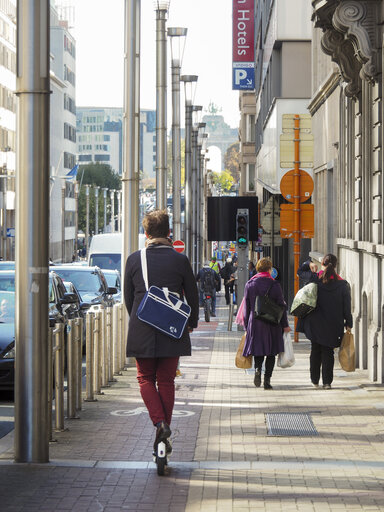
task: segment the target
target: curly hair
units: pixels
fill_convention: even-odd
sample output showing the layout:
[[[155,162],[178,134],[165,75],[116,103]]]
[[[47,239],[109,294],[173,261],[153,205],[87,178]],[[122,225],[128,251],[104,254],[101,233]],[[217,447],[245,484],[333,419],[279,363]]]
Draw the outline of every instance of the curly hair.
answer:
[[[168,214],[166,210],[155,210],[147,214],[146,214],[142,222],[143,227],[145,231],[149,238],[164,238],[168,237],[169,231],[169,218]]]

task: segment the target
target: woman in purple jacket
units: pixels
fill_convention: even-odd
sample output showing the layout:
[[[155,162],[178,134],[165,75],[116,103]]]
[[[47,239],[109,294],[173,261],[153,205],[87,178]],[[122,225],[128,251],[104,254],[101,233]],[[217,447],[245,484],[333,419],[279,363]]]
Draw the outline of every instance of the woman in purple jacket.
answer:
[[[253,355],[255,362],[255,372],[254,383],[256,387],[261,387],[261,371],[264,358],[266,358],[265,363],[264,389],[272,389],[270,381],[275,363],[275,356],[284,351],[283,332],[288,332],[291,330],[288,323],[287,314],[287,306],[284,299],[280,284],[271,277],[272,263],[269,258],[261,258],[256,265],[257,275],[246,284],[244,295],[245,302],[244,323],[247,331],[243,356]],[[284,312],[280,324],[277,325],[268,323],[254,317],[254,313],[256,296],[265,295],[269,289],[269,296],[278,304],[284,307]]]

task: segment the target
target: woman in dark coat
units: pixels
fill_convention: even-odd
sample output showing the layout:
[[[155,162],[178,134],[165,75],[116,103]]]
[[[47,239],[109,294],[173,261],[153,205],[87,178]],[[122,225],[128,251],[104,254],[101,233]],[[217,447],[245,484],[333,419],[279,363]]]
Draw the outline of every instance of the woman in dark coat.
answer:
[[[275,356],[284,351],[283,332],[288,332],[291,330],[288,323],[287,314],[287,308],[280,285],[271,277],[272,265],[270,258],[262,258],[257,263],[256,269],[258,273],[245,286],[244,298],[245,302],[244,323],[247,332],[243,354],[244,356],[253,355],[255,362],[255,372],[254,383],[256,387],[261,387],[261,375],[262,365],[265,357],[264,389],[272,389],[270,382],[275,363]],[[256,296],[264,296],[269,289],[269,296],[278,304],[284,307],[284,312],[279,325],[267,323],[254,317],[254,313]]]
[[[166,211],[155,210],[144,217],[143,226],[147,236],[147,248],[146,253],[148,272],[148,286],[167,287],[170,292],[177,293],[180,298],[185,297],[191,309],[191,313],[187,325],[181,338],[177,339],[170,337],[139,319],[136,314],[138,308],[146,292],[142,271],[140,251],[136,251],[128,257],[125,269],[124,286],[125,303],[130,316],[127,341],[126,356],[136,358],[137,376],[142,397],[154,425],[157,429],[154,450],[160,441],[165,441],[168,453],[172,452],[169,438],[171,434],[170,426],[174,403],[175,388],[174,383],[179,357],[191,355],[191,344],[189,334],[198,324],[199,308],[197,286],[188,257],[175,251],[169,238],[169,219]]]
[[[311,381],[315,387],[319,387],[320,369],[322,374],[323,388],[330,389],[333,379],[334,355],[334,347],[340,347],[345,328],[351,330],[353,323],[351,312],[351,298],[349,284],[336,273],[337,258],[332,254],[328,254],[323,258],[321,271],[317,273],[317,266],[309,261],[305,262],[298,270],[298,276],[308,282],[315,282],[318,286],[317,304],[314,311],[298,321],[297,332],[304,332],[307,338],[311,341],[310,370]]]

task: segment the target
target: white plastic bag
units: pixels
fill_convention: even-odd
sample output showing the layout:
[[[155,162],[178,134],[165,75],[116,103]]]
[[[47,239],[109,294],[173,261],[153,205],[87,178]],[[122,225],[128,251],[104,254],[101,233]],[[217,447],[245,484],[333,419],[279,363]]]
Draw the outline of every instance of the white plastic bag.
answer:
[[[293,348],[291,336],[290,332],[286,332],[283,334],[284,344],[284,352],[279,353],[277,361],[277,366],[283,368],[287,368],[293,366],[295,362],[295,358]]]

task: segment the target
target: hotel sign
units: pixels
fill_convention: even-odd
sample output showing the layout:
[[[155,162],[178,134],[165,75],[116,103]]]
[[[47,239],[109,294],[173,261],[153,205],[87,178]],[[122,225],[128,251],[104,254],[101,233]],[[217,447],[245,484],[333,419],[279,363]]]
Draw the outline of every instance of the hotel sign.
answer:
[[[233,90],[253,90],[255,85],[254,74],[254,0],[233,0],[233,55],[232,59],[233,63],[232,69],[232,86]]]

